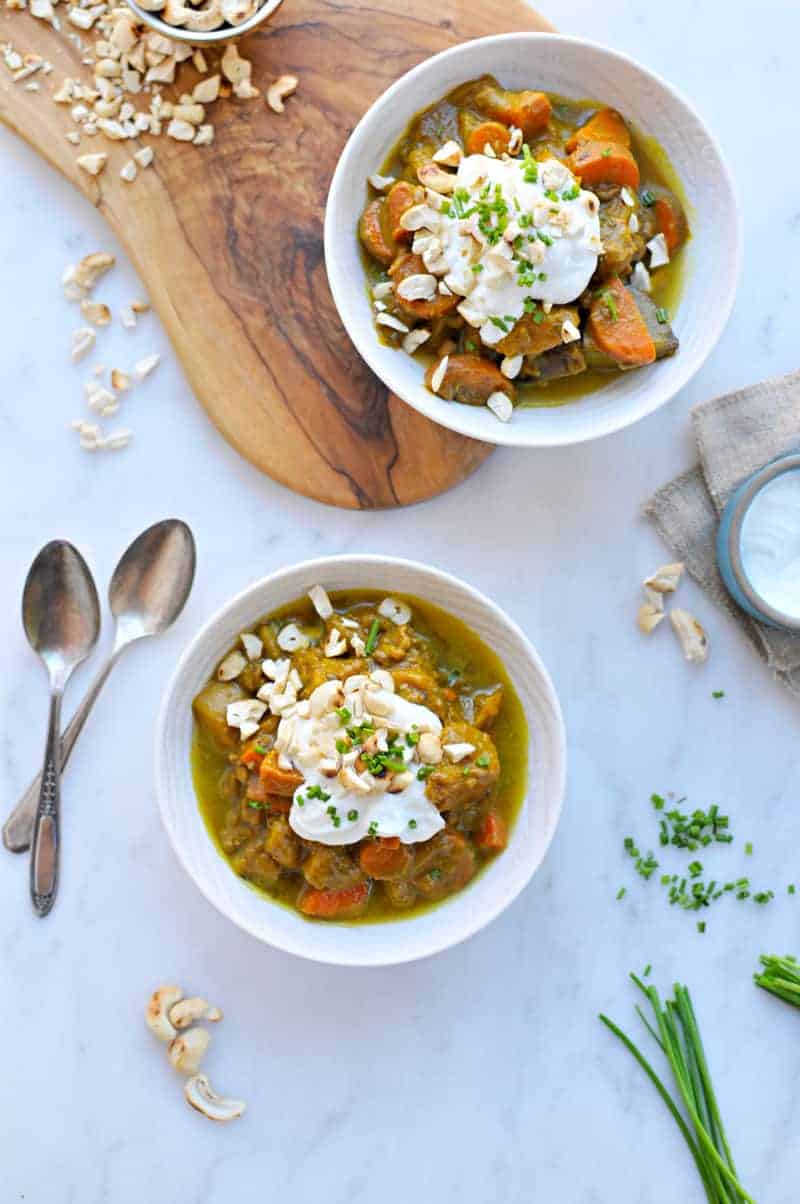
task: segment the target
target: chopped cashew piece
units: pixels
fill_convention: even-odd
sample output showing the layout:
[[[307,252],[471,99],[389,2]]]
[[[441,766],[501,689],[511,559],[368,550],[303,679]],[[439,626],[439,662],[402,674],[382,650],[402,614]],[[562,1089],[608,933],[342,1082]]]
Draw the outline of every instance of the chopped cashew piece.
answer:
[[[131,385],[131,378],[129,374],[121,370],[115,368],[111,370],[111,384],[113,389],[120,392],[127,391]]]
[[[412,614],[410,607],[404,602],[393,597],[387,597],[380,604],[378,608],[378,613],[391,622],[399,626],[405,625],[411,620]]]
[[[424,763],[429,764],[440,764],[443,754],[439,737],[436,733],[423,732],[420,737],[417,747],[420,760]]]
[[[81,314],[87,321],[97,326],[105,326],[109,324],[111,320],[111,311],[107,304],[92,301],[87,298],[81,301]]]
[[[449,356],[445,355],[439,362],[431,378],[431,390],[435,393],[437,393],[443,382],[446,374],[449,361]]]
[[[246,1109],[246,1104],[242,1101],[221,1096],[214,1092],[206,1075],[202,1074],[196,1074],[187,1079],[184,1088],[184,1095],[188,1104],[196,1110],[212,1120],[220,1122],[226,1122],[241,1116]]]
[[[135,363],[133,375],[137,381],[143,381],[156,368],[160,361],[160,356],[157,352],[140,360]]]
[[[313,606],[319,617],[325,620],[329,618],[333,615],[333,608],[328,595],[324,588],[318,584],[313,586],[308,592],[308,596],[311,601]]]
[[[378,173],[375,173],[367,178],[369,183],[377,192],[386,192],[396,181],[396,177],[392,176],[384,176]]]
[[[170,1043],[168,1049],[168,1055],[170,1063],[177,1071],[191,1075],[197,1072],[210,1043],[210,1034],[207,1029],[198,1027],[189,1029],[184,1034],[176,1036]]]
[[[245,652],[249,660],[253,661],[261,658],[263,653],[263,642],[259,637],[252,633],[244,633],[239,636]]]
[[[151,1031],[159,1040],[165,1043],[171,1042],[177,1036],[177,1031],[169,1018],[170,1009],[183,998],[182,989],[176,986],[161,986],[155,990],[146,1007],[145,1016],[146,1022]]]
[[[404,338],[402,342],[403,349],[409,354],[414,354],[431,336],[431,331],[424,328],[417,328],[410,331]]]
[[[443,751],[448,760],[454,763],[458,763],[476,751],[475,746],[467,742],[461,743],[453,743],[442,745]]]
[[[243,672],[247,665],[247,659],[243,653],[237,650],[234,650],[226,656],[218,667],[216,675],[218,680],[222,682],[226,682],[234,680]]]
[[[199,1020],[205,1019],[212,1022],[218,1022],[223,1018],[221,1010],[211,1006],[204,998],[195,996],[181,1000],[170,1009],[169,1020],[176,1030],[181,1031],[187,1028],[192,1024]]]
[[[436,151],[432,157],[433,162],[444,166],[457,167],[460,163],[463,157],[463,153],[462,149],[456,141],[450,140],[445,143]]]
[[[679,608],[673,608],[669,614],[670,622],[675,632],[686,660],[692,663],[703,663],[708,659],[709,649],[709,643],[708,638],[701,624],[687,611]]]
[[[72,338],[71,359],[75,362],[79,361],[91,348],[94,345],[96,336],[94,330],[89,327],[83,327],[74,332]]]
[[[296,76],[290,75],[282,75],[267,89],[267,103],[272,110],[279,114],[284,112],[284,100],[295,92],[299,82]]]
[[[640,606],[637,617],[637,624],[640,631],[644,634],[650,634],[661,622],[665,617],[663,606],[660,610],[657,605],[652,602],[646,601]]]
[[[495,415],[500,421],[505,422],[510,421],[513,414],[513,405],[506,393],[498,391],[491,394],[487,400],[486,405]]]
[[[98,176],[105,167],[108,157],[106,153],[101,152],[82,155],[77,157],[76,162],[81,169],[88,174],[94,176]]]
[[[299,649],[309,647],[310,641],[306,635],[293,623],[289,623],[282,628],[277,637],[278,646],[284,651],[291,653]]]
[[[667,593],[674,592],[677,588],[685,567],[684,562],[676,562],[659,567],[655,573],[645,579],[644,584],[645,589],[651,589],[658,593]]]

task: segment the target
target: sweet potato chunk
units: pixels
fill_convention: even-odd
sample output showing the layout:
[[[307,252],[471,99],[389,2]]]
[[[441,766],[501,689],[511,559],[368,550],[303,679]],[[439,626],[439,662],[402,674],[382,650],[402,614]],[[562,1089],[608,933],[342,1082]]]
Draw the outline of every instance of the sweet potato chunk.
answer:
[[[686,239],[687,231],[687,224],[683,210],[679,203],[671,194],[664,193],[655,200],[653,208],[658,231],[664,234],[665,239],[670,255],[674,253]]]
[[[442,735],[442,744],[471,743],[476,751],[457,763],[441,762],[429,777],[426,788],[426,797],[443,812],[456,811],[481,799],[498,779],[500,772],[499,758],[493,740],[488,734],[465,722],[453,722],[446,726]]]
[[[599,140],[615,143],[623,146],[630,147],[631,143],[630,133],[622,117],[615,109],[605,108],[596,113],[581,127],[574,132],[566,142],[566,149],[570,152],[574,151],[581,141],[592,140]]]
[[[384,266],[388,267],[393,261],[395,254],[395,247],[385,235],[381,219],[385,202],[384,198],[376,198],[367,205],[361,217],[359,224],[359,236],[367,252],[376,260]]]
[[[278,764],[278,752],[273,748],[262,758],[259,769],[259,776],[268,793],[284,797],[291,797],[304,780],[303,776],[294,770],[285,770],[280,768]]]
[[[530,90],[514,91],[503,89],[495,83],[486,83],[478,89],[475,95],[475,103],[478,109],[490,117],[509,126],[513,125],[521,129],[525,137],[529,138],[542,132],[548,125],[552,111],[550,101],[544,93]]]
[[[584,186],[591,188],[598,185],[607,184],[623,186],[634,189],[638,187],[640,178],[639,168],[630,149],[621,144],[605,140],[593,140],[587,139],[579,142],[569,161],[571,169],[579,178]]]
[[[486,145],[490,145],[498,156],[507,151],[510,140],[510,129],[496,120],[474,124],[465,137],[465,151],[467,155],[480,154],[484,153]]]
[[[353,919],[364,912],[369,901],[370,887],[368,883],[363,883],[339,890],[308,890],[303,892],[298,901],[298,907],[303,914],[312,918],[331,920]]]
[[[412,859],[412,851],[401,843],[399,837],[379,838],[362,845],[359,857],[360,866],[363,872],[373,879],[382,880],[389,880],[403,876],[406,872]]]
[[[396,294],[397,285],[404,279],[414,274],[427,274],[427,270],[420,255],[412,252],[402,252],[393,263],[389,273],[395,285],[394,304],[402,313],[420,321],[432,320],[453,311],[460,300],[459,296],[438,294],[430,301],[408,301]]]
[[[422,189],[402,180],[394,184],[386,195],[383,219],[388,239],[398,242],[405,242],[411,240],[411,232],[404,229],[400,224],[400,220],[404,213],[425,196]]]
[[[503,356],[528,355],[537,355],[562,343],[561,332],[564,321],[568,319],[577,326],[580,320],[576,307],[554,306],[548,315],[539,310],[532,314],[525,313],[518,320],[508,335],[498,343],[496,348]]]
[[[487,852],[498,852],[506,847],[508,836],[507,827],[502,817],[494,810],[490,810],[484,818],[478,831],[475,842],[477,847]]]
[[[194,716],[200,728],[207,732],[217,744],[224,748],[235,748],[239,742],[239,733],[227,725],[227,706],[246,697],[245,691],[235,682],[210,682],[195,698],[193,704]]]
[[[587,325],[592,338],[597,347],[608,355],[620,367],[629,368],[647,365],[656,360],[656,349],[654,341],[630,291],[626,289],[618,277],[607,282],[594,298],[589,313]]]
[[[475,354],[456,354],[449,356],[446,372],[437,394],[444,399],[471,405],[484,405],[493,392],[504,392],[513,402],[517,396],[514,387],[495,364]],[[425,384],[430,389],[432,380],[438,361],[431,365],[426,373]]]

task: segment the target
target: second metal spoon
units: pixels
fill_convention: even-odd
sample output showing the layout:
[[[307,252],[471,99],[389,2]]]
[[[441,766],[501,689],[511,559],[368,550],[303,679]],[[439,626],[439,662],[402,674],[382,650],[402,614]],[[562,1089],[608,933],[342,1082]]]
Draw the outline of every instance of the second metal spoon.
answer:
[[[163,632],[174,622],[183,608],[192,586],[196,561],[195,541],[189,528],[183,521],[172,519],[157,523],[138,536],[124,553],[115,570],[109,588],[109,605],[116,622],[116,635],[112,652],[98,673],[62,736],[61,747],[61,763],[64,768],[91,709],[116,662],[124,649],[140,639]],[[3,843],[11,852],[22,853],[30,847],[41,782],[41,775],[30,784],[2,829]]]

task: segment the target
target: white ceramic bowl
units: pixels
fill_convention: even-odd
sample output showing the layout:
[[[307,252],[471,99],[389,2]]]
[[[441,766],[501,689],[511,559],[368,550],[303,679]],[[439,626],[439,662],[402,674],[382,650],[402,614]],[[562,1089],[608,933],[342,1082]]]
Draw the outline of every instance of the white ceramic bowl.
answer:
[[[729,174],[715,141],[687,102],[662,80],[626,56],[585,40],[545,33],[518,33],[488,37],[459,45],[430,58],[400,78],[371,107],[354,130],[340,158],[329,192],[325,222],[325,259],[332,293],[342,320],[358,351],[389,389],[426,416],[465,435],[492,443],[536,447],[577,443],[614,432],[651,413],[675,395],[699,369],[721,336],[733,303],[740,264],[738,217]],[[612,376],[603,388],[564,407],[518,408],[509,424],[500,423],[488,409],[446,402],[423,388],[423,366],[404,352],[379,344],[366,291],[356,229],[366,198],[366,180],[380,165],[413,116],[458,84],[490,72],[509,88],[534,87],[572,97],[597,99],[617,108],[645,134],[654,136],[664,148],[682,182],[690,205],[691,238],[684,253],[688,258],[685,287],[674,325],[681,343],[677,354],[648,368]]]
[[[156,787],[163,822],[180,862],[209,901],[242,929],[277,948],[320,962],[345,965],[384,965],[414,960],[445,949],[475,933],[507,907],[529,881],[543,859],[559,821],[565,782],[565,737],[559,703],[545,667],[520,629],[487,598],[452,576],[417,563],[380,556],[338,556],[301,563],[256,582],[232,600],[206,624],[187,648],[166,690],[158,720],[156,743]],[[417,595],[457,616],[482,637],[504,662],[526,713],[530,733],[528,792],[506,850],[465,890],[426,914],[386,923],[351,926],[310,922],[288,909],[261,897],[236,876],[214,846],[200,815],[190,772],[191,700],[209,678],[223,653],[255,619],[302,595],[316,582],[335,589],[369,588]]]

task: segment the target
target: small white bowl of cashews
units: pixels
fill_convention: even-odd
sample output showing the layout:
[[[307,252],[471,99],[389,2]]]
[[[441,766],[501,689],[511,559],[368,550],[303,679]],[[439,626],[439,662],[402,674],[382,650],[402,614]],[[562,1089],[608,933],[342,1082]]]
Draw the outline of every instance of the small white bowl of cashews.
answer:
[[[128,0],[129,6],[138,19],[155,31],[173,39],[199,46],[224,43],[242,37],[269,19],[280,6],[283,0]]]

